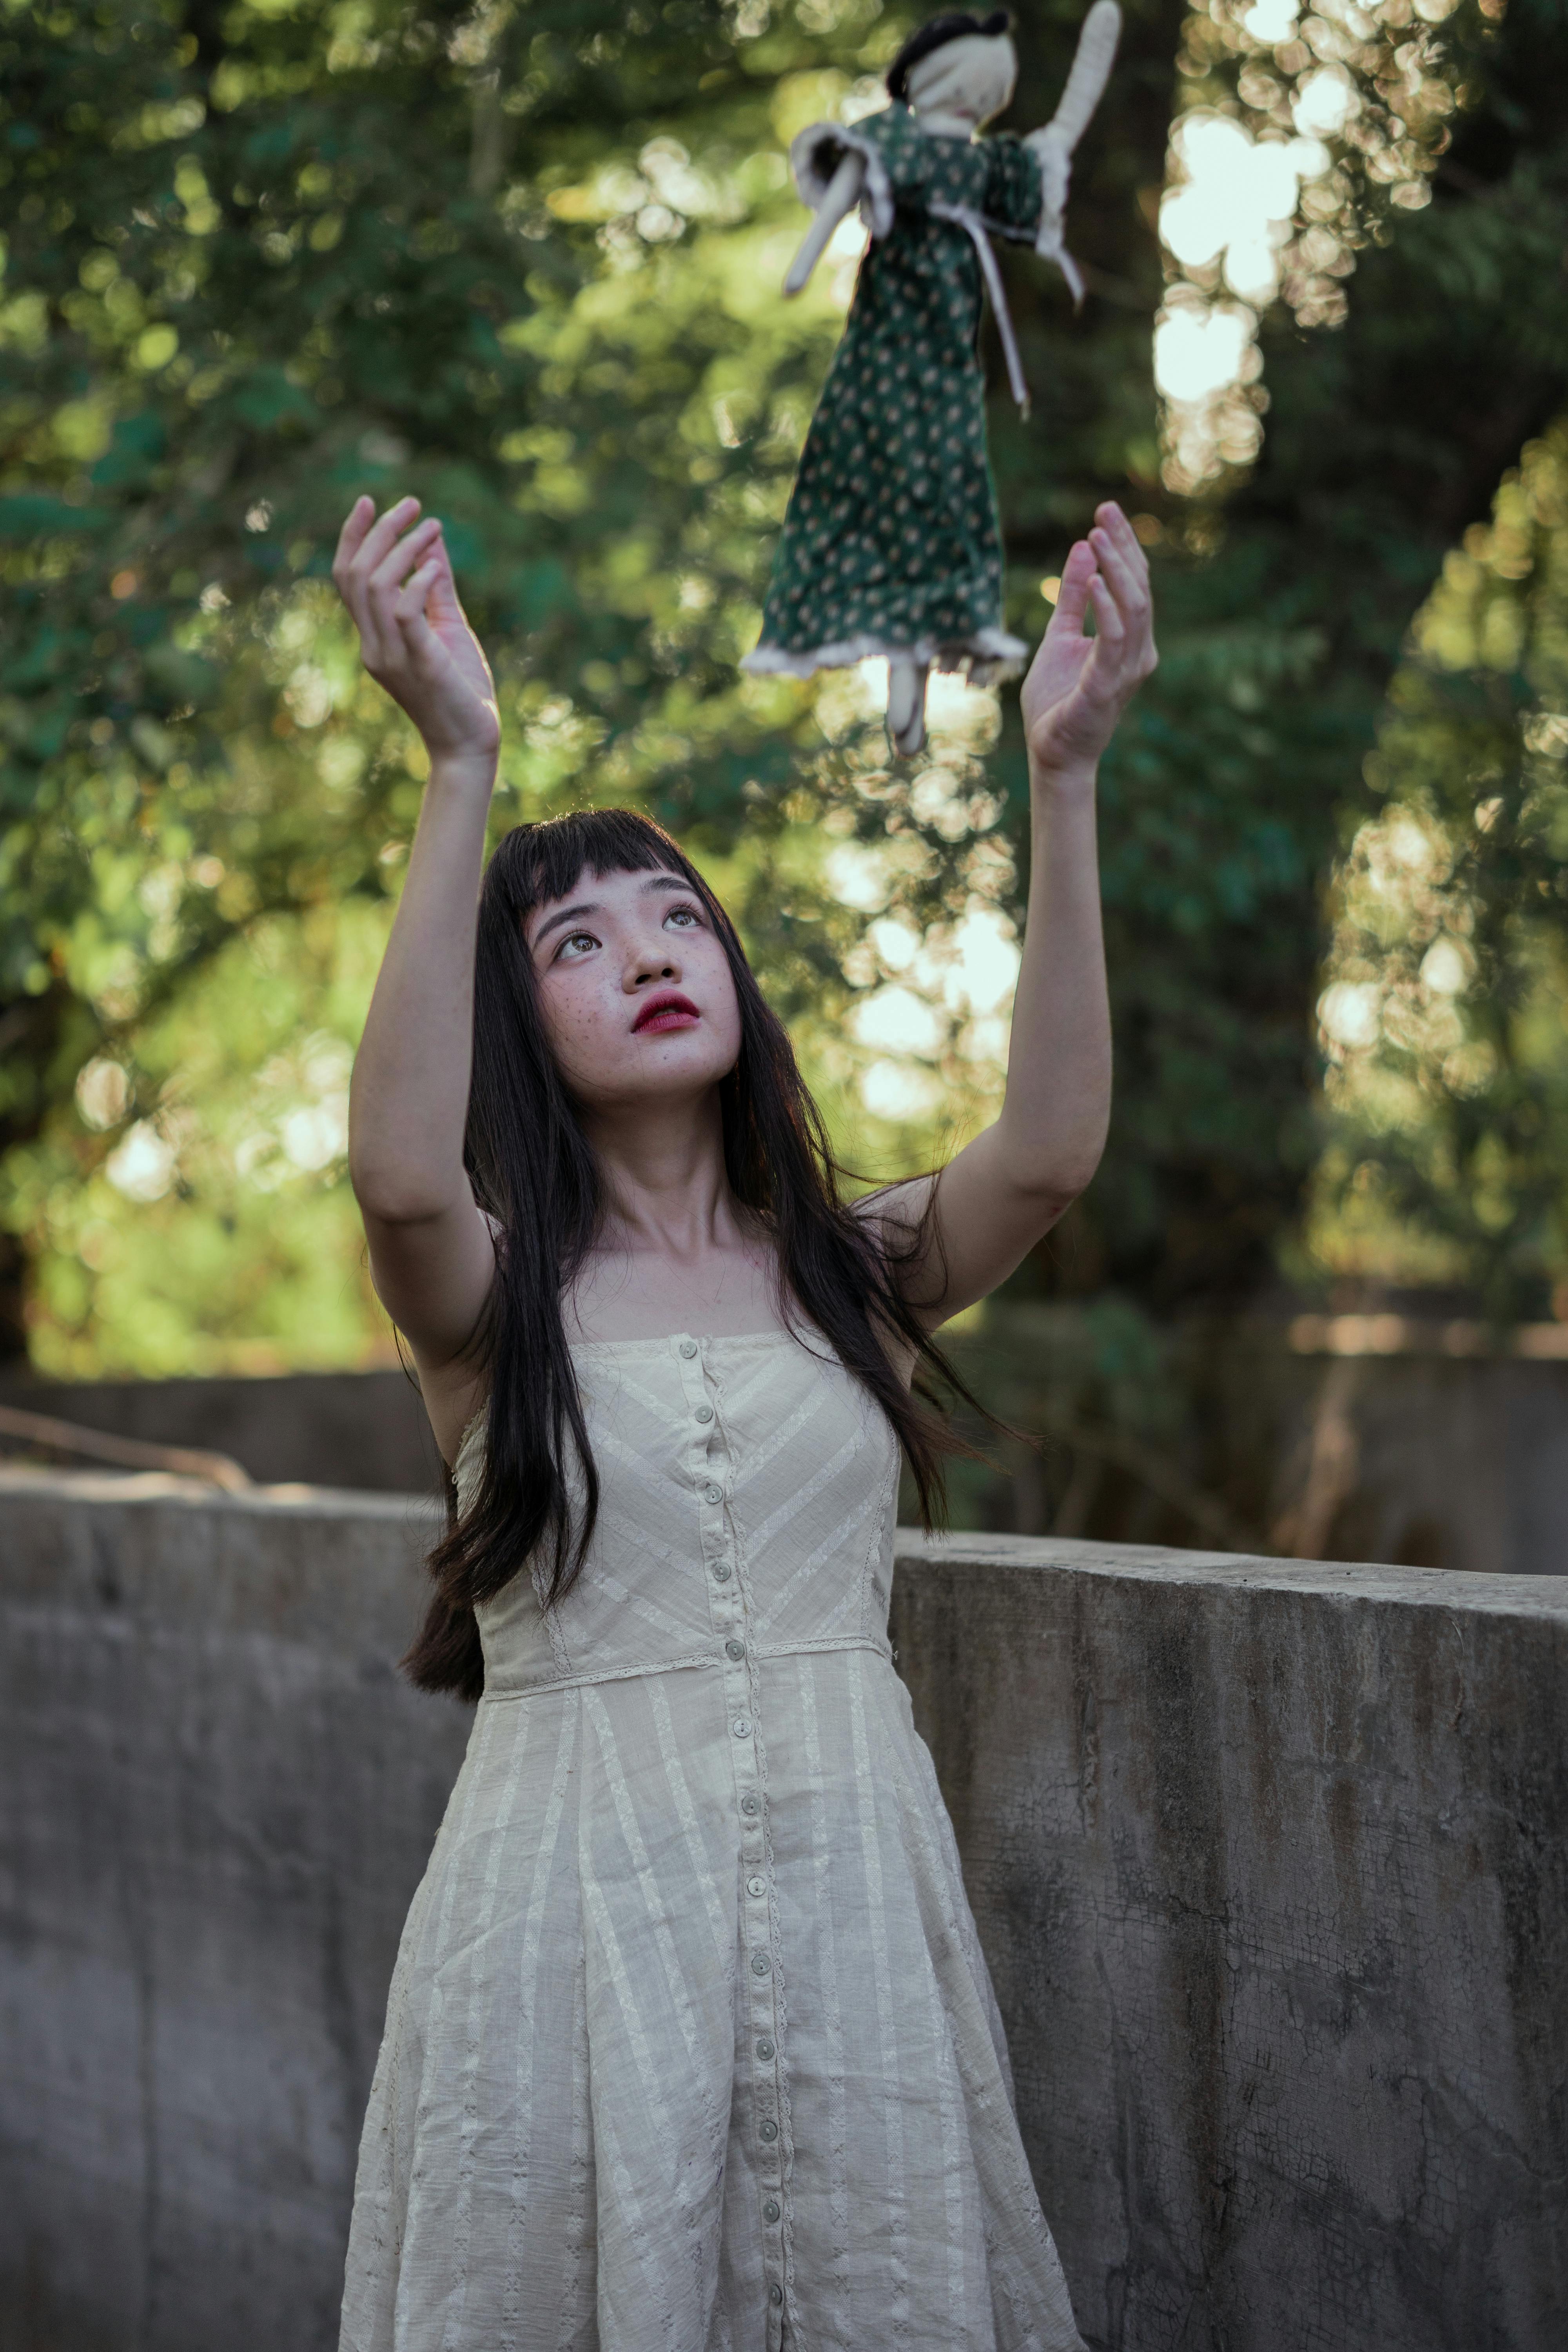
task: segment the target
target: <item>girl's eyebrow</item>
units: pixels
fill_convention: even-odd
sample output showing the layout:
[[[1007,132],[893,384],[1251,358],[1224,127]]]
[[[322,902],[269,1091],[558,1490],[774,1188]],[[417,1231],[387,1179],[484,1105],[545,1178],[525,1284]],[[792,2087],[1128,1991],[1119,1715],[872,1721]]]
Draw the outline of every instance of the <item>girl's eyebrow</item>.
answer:
[[[534,936],[533,944],[537,948],[552,931],[564,925],[601,912],[599,902],[583,902],[554,913],[542,924]],[[661,889],[690,894],[690,885],[682,877],[663,871],[651,877],[641,887],[645,891]]]
[[[538,947],[550,933],[559,928],[585,917],[591,917],[599,911],[596,902],[584,902],[554,914],[542,923],[535,935],[534,945]]]

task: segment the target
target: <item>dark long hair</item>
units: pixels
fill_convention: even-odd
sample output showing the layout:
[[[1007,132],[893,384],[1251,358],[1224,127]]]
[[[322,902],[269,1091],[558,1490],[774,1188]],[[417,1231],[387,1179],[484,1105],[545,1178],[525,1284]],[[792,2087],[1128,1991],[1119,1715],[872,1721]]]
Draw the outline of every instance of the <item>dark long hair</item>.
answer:
[[[850,1211],[820,1114],[802,1079],[786,1030],[765,1003],[731,921],[678,845],[655,823],[631,811],[603,808],[515,827],[500,841],[486,870],[478,916],[472,1068],[464,1157],[476,1200],[496,1232],[496,1276],[472,1351],[489,1383],[483,1475],[461,1515],[448,1488],[449,1528],[427,1561],[437,1587],[425,1624],[403,1664],[416,1685],[476,1700],[483,1690],[483,1660],[474,1612],[538,1553],[550,1563],[549,1602],[567,1591],[580,1570],[596,1522],[598,1483],[561,1306],[599,1232],[605,1204],[601,1173],[547,1038],[524,927],[531,910],[568,894],[582,876],[654,870],[679,875],[704,906],[728,960],[739,1004],[742,1042],[736,1064],[720,1086],[725,1171],[736,1199],[762,1221],[774,1246],[784,1316],[814,1327],[881,1406],[903,1447],[927,1526],[941,1515],[943,1454],[956,1444],[934,1409],[937,1380],[968,1395],[922,1328],[900,1282],[931,1241],[931,1210],[907,1237],[889,1240],[879,1224]],[[915,1387],[905,1388],[889,1352],[900,1342],[915,1354]],[[576,1456],[579,1493],[574,1507],[567,1448]]]

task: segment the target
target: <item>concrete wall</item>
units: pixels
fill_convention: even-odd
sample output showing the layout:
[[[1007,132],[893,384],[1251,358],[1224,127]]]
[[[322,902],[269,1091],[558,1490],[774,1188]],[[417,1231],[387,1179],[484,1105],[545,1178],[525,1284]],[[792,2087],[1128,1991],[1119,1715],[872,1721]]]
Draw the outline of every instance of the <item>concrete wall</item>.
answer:
[[[463,1712],[409,1691],[394,1673],[417,1610],[420,1511],[404,1500],[315,1493],[308,1501],[217,1503],[210,1491],[168,1479],[10,1473],[0,1507],[0,2352],[314,2352],[333,2346],[352,2169],[396,1938],[468,1734]]]
[[[1091,2344],[1155,2352],[1563,2352],[1568,2324],[1568,1578],[1519,1582],[1434,1571],[1210,1559],[989,1537],[903,1562],[894,1601],[900,1664],[942,1780],[1014,2052],[1026,2139]]]
[[[1560,2352],[1568,2336],[1568,1583],[1311,1566],[989,1538],[902,1549],[894,1603],[899,1657],[952,1811],[1015,2053],[1023,2123],[1087,2336],[1110,2352]],[[418,1612],[422,1506],[362,1496],[227,1498],[170,1480],[9,1473],[0,1490],[0,2352],[331,2352],[355,2147],[396,1936],[467,1734],[463,1712],[406,1691],[392,1669]]]
[[[1238,1322],[1215,1328],[1201,1388],[1209,1436],[1174,1466],[1228,1502],[1267,1549],[1331,1559],[1369,1559],[1507,1575],[1557,1574],[1568,1555],[1568,1361],[1478,1357],[1458,1360],[1415,1345],[1403,1353],[1303,1354],[1289,1325]],[[440,1465],[416,1391],[400,1370],[263,1377],[60,1383],[0,1378],[0,1401],[141,1441],[205,1448],[231,1455],[255,1478],[434,1496]],[[1100,1535],[1186,1540],[1193,1524],[1132,1479],[1103,1488],[1089,1525]],[[1044,1528],[1051,1516],[1037,1464],[1026,1483],[997,1477],[978,1516],[986,1526]],[[1071,1479],[1071,1449],[1055,1446],[1043,1465],[1058,1504]],[[1437,1335],[1462,1326],[1410,1326]]]
[[[140,1380],[72,1383],[37,1381],[22,1375],[0,1381],[0,1402],[126,1438],[223,1453],[237,1461],[258,1482],[294,1482],[434,1496],[438,1490],[439,1458],[417,1390],[401,1370],[238,1378]]]
[[[1215,1387],[1222,1459],[1217,1465],[1221,1487],[1271,1539],[1268,1548],[1333,1559],[1367,1559],[1509,1575],[1558,1575],[1568,1559],[1568,1361],[1495,1357],[1456,1360],[1413,1348],[1398,1354],[1310,1354],[1283,1347],[1280,1334],[1239,1325],[1223,1350]]]

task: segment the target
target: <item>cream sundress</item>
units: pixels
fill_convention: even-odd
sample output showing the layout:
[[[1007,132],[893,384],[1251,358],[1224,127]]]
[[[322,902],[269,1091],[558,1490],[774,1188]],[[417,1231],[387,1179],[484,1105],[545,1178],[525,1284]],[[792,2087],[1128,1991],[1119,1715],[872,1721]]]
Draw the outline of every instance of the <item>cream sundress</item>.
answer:
[[[598,1527],[581,1578],[560,1606],[543,1612],[528,1573],[479,1612],[487,1675],[468,1751],[402,1940],[361,2152],[348,2261],[341,2352],[1059,2352],[1083,2351],[1017,2131],[1002,2029],[931,1762],[892,1664],[887,1629],[900,1455],[890,1424],[823,1342],[770,1335],[582,1344],[574,1353],[602,1488]],[[472,1493],[482,1421],[458,1454],[458,1496]]]

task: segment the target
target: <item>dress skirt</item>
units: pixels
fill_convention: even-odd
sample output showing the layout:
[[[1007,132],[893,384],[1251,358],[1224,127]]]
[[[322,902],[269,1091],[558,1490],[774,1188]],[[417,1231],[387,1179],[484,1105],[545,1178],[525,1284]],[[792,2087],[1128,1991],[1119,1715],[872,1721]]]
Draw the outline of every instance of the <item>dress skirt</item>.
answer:
[[[881,1413],[837,1365],[782,1335],[706,1341],[674,1339],[580,1350],[578,1365],[603,1490],[598,1532],[579,1585],[548,1613],[525,1574],[483,1613],[488,1690],[398,1956],[360,2162],[342,2318],[342,2352],[1081,2352],[1064,2282],[1017,2133],[1005,2043],[931,1763],[890,1660],[886,1628],[897,1453]]]

